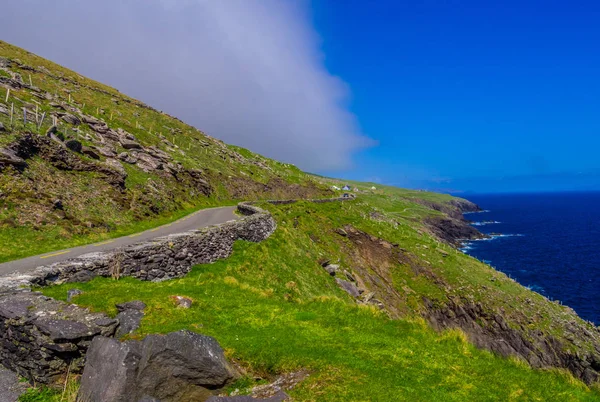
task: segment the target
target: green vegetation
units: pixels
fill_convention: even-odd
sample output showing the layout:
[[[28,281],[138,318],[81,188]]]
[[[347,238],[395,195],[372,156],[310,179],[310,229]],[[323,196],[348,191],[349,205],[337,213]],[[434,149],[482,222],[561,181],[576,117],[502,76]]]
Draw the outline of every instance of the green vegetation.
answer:
[[[164,170],[145,171],[138,165],[122,163],[127,175],[124,189],[118,187],[101,173],[108,158],[103,156],[97,161],[84,154],[70,153],[87,167],[78,170],[53,165],[48,157],[37,156],[27,160],[28,167],[21,171],[8,166],[0,169],[0,262],[125,235],[174,220],[189,212],[206,207],[232,204],[239,200],[328,194],[324,187],[294,166],[269,159],[242,148],[224,144],[175,118],[154,109],[117,91],[0,40],[0,79],[13,79],[19,83],[10,90],[0,86],[0,121],[7,131],[0,134],[0,149],[9,145],[27,133],[42,135],[57,121],[57,136],[76,140],[86,147],[101,147],[106,145],[88,123],[75,125],[62,120],[59,116],[67,112],[81,119],[83,115],[105,122],[113,131],[124,130],[133,135],[143,147],[155,147],[171,158],[171,165],[180,170],[176,177]],[[53,202],[59,198],[62,202],[65,212],[53,210]],[[113,149],[118,153],[126,151],[120,144]],[[27,109],[27,124],[23,120],[23,108]]]
[[[317,204],[303,202],[284,206],[263,205],[276,216],[279,227],[272,237],[260,244],[237,242],[232,257],[212,264],[198,266],[185,278],[159,283],[142,282],[129,278],[115,280],[98,278],[85,284],[67,284],[44,289],[44,294],[65,300],[67,290],[76,286],[85,292],[75,301],[94,310],[116,314],[115,303],[139,299],[148,304],[141,328],[131,336],[138,338],[151,333],[166,333],[183,328],[214,336],[230,355],[258,375],[265,376],[307,368],[312,375],[290,393],[299,400],[578,400],[600,400],[600,395],[566,373],[556,370],[531,370],[527,364],[514,359],[504,359],[473,347],[458,329],[436,334],[420,317],[422,295],[441,303],[447,292],[475,297],[479,282],[490,283],[490,276],[496,277],[494,289],[489,291],[489,301],[507,309],[520,297],[537,297],[533,293],[485,265],[439,242],[423,231],[424,227],[414,219],[415,211],[423,218],[428,210],[406,200],[401,190],[394,195],[365,195],[354,202]],[[339,260],[342,267],[352,268],[355,275],[363,275],[356,267],[370,261],[353,259],[356,245],[333,231],[348,224],[388,240],[399,242],[408,253],[419,253],[420,262],[430,261],[437,275],[447,281],[443,289],[426,272],[418,274],[404,263],[388,266],[395,286],[405,294],[400,319],[391,319],[373,306],[356,304],[318,264],[324,259]],[[190,310],[176,308],[168,298],[174,294],[192,298],[195,302]],[[540,302],[540,312],[558,318],[566,312],[562,306]],[[375,208],[384,216],[373,219],[370,214]],[[450,255],[442,260],[440,249]],[[405,211],[408,205],[416,210]]]

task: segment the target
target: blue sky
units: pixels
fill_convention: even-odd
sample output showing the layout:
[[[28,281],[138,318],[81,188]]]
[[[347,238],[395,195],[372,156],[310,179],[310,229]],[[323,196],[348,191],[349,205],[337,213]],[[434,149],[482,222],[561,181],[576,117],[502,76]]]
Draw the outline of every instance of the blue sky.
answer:
[[[108,85],[178,117],[213,136],[315,173],[400,186],[462,192],[579,190],[600,189],[600,68],[600,2],[571,1],[335,0],[137,0],[72,1],[20,0],[6,3],[0,16],[0,37]]]
[[[354,168],[344,173],[346,177],[375,180],[398,185],[462,191],[528,191],[600,189],[598,152],[600,141],[600,2],[474,1],[373,1],[347,0],[343,2],[316,0],[312,2],[313,22],[322,40],[321,47],[328,71],[345,79],[353,95],[348,107],[357,115],[363,132],[380,143],[356,155]]]

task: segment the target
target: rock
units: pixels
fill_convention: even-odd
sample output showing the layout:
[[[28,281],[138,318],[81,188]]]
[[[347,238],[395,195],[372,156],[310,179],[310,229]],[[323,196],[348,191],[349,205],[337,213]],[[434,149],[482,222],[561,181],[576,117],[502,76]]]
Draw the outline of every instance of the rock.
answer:
[[[340,267],[339,265],[335,264],[328,264],[330,265],[326,265],[324,268],[331,276],[335,276]]]
[[[222,349],[214,338],[187,331],[180,331],[162,335],[150,335],[141,341],[132,340],[124,342],[104,337],[97,337],[93,339],[87,355],[78,396],[78,400],[89,402],[123,402],[138,401],[142,398],[153,398],[166,402],[205,400],[212,395],[211,390],[222,388],[235,378],[236,374],[226,360]]]
[[[359,297],[360,293],[361,293],[357,287],[354,283],[336,278],[335,280],[340,287],[349,294],[354,297]]]
[[[116,171],[124,177],[127,177],[127,172],[123,166],[120,162],[114,159],[110,158],[107,158],[104,163],[112,169]]]
[[[83,293],[84,292],[79,289],[69,289],[67,292],[67,302],[71,302],[73,298],[74,297],[83,294]]]
[[[279,402],[286,401],[290,399],[289,395],[282,391],[279,391],[278,393],[270,397],[264,398],[255,398],[251,396],[243,395],[245,396],[213,396],[207,399],[206,402],[249,402],[258,401]]]
[[[148,154],[141,152],[139,152],[134,155],[138,159],[137,164],[139,167],[146,171],[152,171],[164,168],[163,167],[163,163],[159,160],[155,158]]]
[[[19,167],[26,167],[27,164],[24,159],[16,155],[14,151],[7,149],[0,149],[0,164],[11,165]]]
[[[100,157],[95,151],[93,148],[85,146],[83,146],[80,152],[94,159],[99,160],[100,158]]]
[[[98,147],[97,150],[101,155],[106,157],[113,158],[117,156],[116,152],[115,152],[114,148],[108,146],[104,146],[102,147]]]
[[[116,332],[115,337],[120,338],[135,331],[135,330],[139,328],[142,319],[144,315],[143,311],[135,309],[127,309],[117,314],[116,319],[120,322]]]
[[[142,311],[146,308],[146,304],[143,302],[139,300],[135,300],[133,301],[117,304],[116,303],[116,307],[119,312],[122,312],[128,310],[135,310]]]
[[[24,393],[27,389],[29,385],[25,382],[20,381],[19,376],[15,373],[1,366],[0,367],[0,402],[16,402],[19,400],[19,396]]]
[[[56,199],[53,203],[53,208],[56,210],[63,210],[64,207],[62,201],[60,199]]]
[[[6,129],[2,122],[0,122],[0,132],[2,132],[6,131]]]
[[[175,303],[177,307],[188,309],[192,306],[193,301],[191,298],[183,296],[170,296],[169,298]]]
[[[77,117],[73,115],[68,113],[65,113],[60,116],[62,120],[70,124],[77,125],[81,124],[81,120]]]
[[[80,141],[73,139],[69,139],[71,140],[68,140],[64,143],[67,148],[75,152],[80,153],[81,153],[82,149],[82,145]]]
[[[124,148],[129,150],[130,149],[142,149],[142,146],[138,143],[137,142],[125,139],[121,139],[120,142],[123,147]]]
[[[90,281],[91,280],[97,275],[92,272],[84,269],[84,270],[79,271],[72,274],[66,281],[67,282],[81,282],[81,283]]]
[[[119,159],[129,164],[135,164],[137,161],[137,159],[130,156],[127,152],[123,152],[118,155],[118,157]]]
[[[32,382],[50,384],[64,376],[69,368],[72,374],[80,373],[83,366],[83,359],[91,338],[97,335],[110,336],[114,334],[118,322],[103,314],[91,313],[86,309],[46,297],[36,292],[14,291],[0,294],[0,329],[0,363]]]

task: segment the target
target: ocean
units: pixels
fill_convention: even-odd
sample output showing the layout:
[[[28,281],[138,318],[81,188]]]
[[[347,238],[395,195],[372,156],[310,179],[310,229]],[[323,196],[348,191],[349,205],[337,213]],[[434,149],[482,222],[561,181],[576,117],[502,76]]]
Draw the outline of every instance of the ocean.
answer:
[[[553,300],[558,300],[571,307],[583,318],[600,326],[600,192],[581,193],[555,193],[470,195],[465,197],[486,211],[478,213],[466,214],[466,219],[473,221],[476,228],[484,233],[493,235],[492,239],[466,243],[463,251],[505,273],[523,285]]]

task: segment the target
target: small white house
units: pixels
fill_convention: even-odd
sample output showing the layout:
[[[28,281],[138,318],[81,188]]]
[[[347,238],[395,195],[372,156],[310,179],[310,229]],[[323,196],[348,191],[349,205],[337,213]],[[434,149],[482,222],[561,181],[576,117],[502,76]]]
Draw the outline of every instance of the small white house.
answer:
[[[371,190],[376,190],[376,188],[377,187],[373,186],[372,185]]]
[[[347,185],[344,185],[342,188],[342,190],[346,191],[350,191],[351,189],[351,187]]]
[[[338,191],[340,190],[340,188],[334,185],[333,187],[332,185],[332,189]]]

